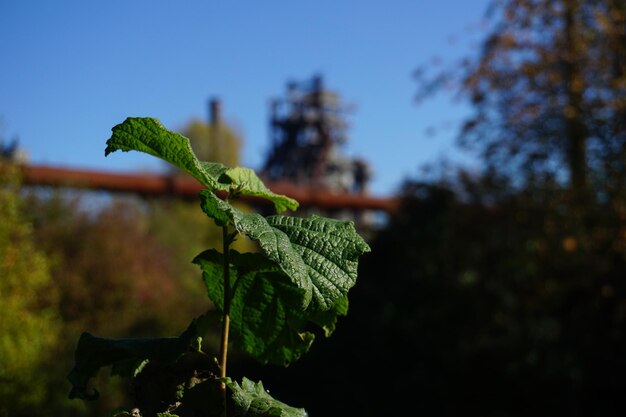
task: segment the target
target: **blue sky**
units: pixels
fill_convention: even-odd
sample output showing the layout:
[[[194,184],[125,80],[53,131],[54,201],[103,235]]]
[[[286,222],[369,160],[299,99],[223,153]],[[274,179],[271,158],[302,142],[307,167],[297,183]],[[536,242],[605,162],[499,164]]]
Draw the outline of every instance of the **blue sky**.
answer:
[[[167,128],[178,129],[193,117],[206,117],[208,99],[214,95],[222,100],[225,119],[239,130],[244,140],[242,164],[256,169],[262,165],[268,146],[268,100],[285,92],[285,82],[322,74],[326,85],[354,106],[345,154],[368,159],[375,172],[371,191],[378,195],[392,194],[405,177],[417,175],[421,165],[437,162],[441,157],[464,158],[452,145],[455,129],[468,109],[444,96],[416,105],[414,97],[417,87],[412,75],[416,67],[439,57],[445,62],[472,52],[481,32],[477,30],[488,0],[442,0],[431,2],[414,0],[358,1],[207,1],[111,0],[104,2],[68,1],[0,0],[0,133],[5,139],[19,138],[20,146],[28,151],[31,163],[115,171],[158,170],[163,166],[153,158],[139,154],[113,154],[105,159],[104,150],[111,128],[129,116],[157,116]],[[438,127],[436,136],[426,134],[428,127]]]

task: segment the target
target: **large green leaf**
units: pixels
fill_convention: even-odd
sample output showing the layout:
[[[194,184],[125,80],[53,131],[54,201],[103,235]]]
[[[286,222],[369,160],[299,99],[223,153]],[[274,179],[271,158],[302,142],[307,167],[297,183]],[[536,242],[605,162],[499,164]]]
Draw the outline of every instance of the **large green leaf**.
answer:
[[[261,381],[255,383],[244,377],[242,380],[241,386],[236,382],[227,379],[226,384],[232,393],[232,398],[238,416],[245,417],[306,417],[307,413],[304,409],[291,407],[275,399],[265,390]]]
[[[280,267],[290,278],[293,283],[301,290],[301,309],[305,309],[310,303],[312,292],[311,282],[307,274],[306,266],[299,255],[291,246],[288,236],[279,230],[272,228],[263,216],[257,213],[244,213],[229,203],[220,199],[212,193],[203,190],[200,194],[202,210],[209,216],[221,224],[230,223],[241,233],[258,242],[261,248],[268,258],[277,263]]]
[[[296,210],[298,205],[296,201],[288,197],[271,192],[256,175],[253,171],[247,168],[228,168],[220,163],[204,162],[198,160],[191,147],[189,140],[180,134],[166,129],[156,118],[127,118],[124,122],[113,127],[111,137],[107,142],[105,156],[118,150],[127,151],[139,151],[155,156],[168,162],[193,176],[211,191],[230,191],[238,195],[262,198],[273,202],[277,213],[288,210]]]
[[[261,249],[268,258],[278,264],[296,286],[302,290],[302,308],[307,308],[312,300],[314,309],[329,310],[342,298],[346,296],[349,289],[355,284],[357,276],[358,257],[371,249],[356,232],[353,223],[334,220],[316,216],[305,218],[278,216],[264,217],[255,213],[244,213],[209,192],[201,192],[202,207],[206,214],[215,219],[229,219],[237,231],[258,242]]]
[[[316,318],[309,318],[311,311],[303,311],[300,305],[301,297],[300,292],[278,266],[260,254],[240,254],[235,251],[230,252],[230,282],[234,282],[231,306],[231,335],[240,348],[262,363],[269,362],[285,366],[296,360],[308,350],[315,335],[305,330],[308,321],[317,322]],[[204,281],[209,295],[219,309],[223,311],[223,289],[222,269],[223,255],[215,250],[207,250],[193,260],[202,268]]]
[[[94,399],[98,397],[98,391],[94,389],[91,393],[88,387],[89,380],[103,367],[112,366],[114,374],[133,377],[138,374],[148,361],[172,362],[185,353],[191,351],[199,351],[202,336],[206,333],[208,323],[204,315],[199,318],[194,319],[190,325],[179,337],[165,338],[123,339],[108,339],[96,337],[84,331],[80,338],[75,353],[75,364],[67,378],[73,386],[68,398]]]
[[[313,215],[307,218],[280,216],[271,216],[266,219],[272,229],[281,231],[288,236],[292,249],[299,254],[307,268],[307,274],[312,284],[314,308],[321,310],[327,310],[333,307],[338,300],[346,296],[349,290],[356,282],[358,270],[358,257],[364,253],[370,251],[369,247],[356,231],[352,222],[339,221]]]
[[[107,146],[105,150],[105,156],[118,150],[127,151],[135,150],[149,154],[164,160],[188,173],[197,179],[210,190],[226,190],[228,186],[220,183],[217,178],[228,169],[224,165],[216,163],[201,163],[194,154],[188,139],[177,133],[170,131],[163,127],[159,120],[152,118],[133,118],[129,117],[124,122],[113,127],[111,138],[107,140]]]

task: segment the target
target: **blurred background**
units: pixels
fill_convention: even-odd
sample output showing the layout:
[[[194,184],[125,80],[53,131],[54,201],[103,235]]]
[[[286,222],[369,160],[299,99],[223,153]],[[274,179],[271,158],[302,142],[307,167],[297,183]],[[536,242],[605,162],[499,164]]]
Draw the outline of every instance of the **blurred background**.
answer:
[[[101,337],[174,336],[210,307],[193,257],[207,247],[219,245],[220,231],[197,207],[198,185],[159,161],[137,153],[103,155],[110,129],[128,116],[151,116],[188,137],[199,158],[255,168],[274,191],[290,194],[302,202],[298,215],[317,213],[354,221],[373,249],[361,260],[359,281],[350,296],[350,310],[331,338],[317,340],[308,354],[288,368],[262,367],[235,353],[231,373],[261,380],[282,402],[306,408],[310,415],[624,416],[626,408],[623,392],[626,364],[626,0],[445,0],[430,4],[406,0],[297,3],[282,1],[237,3],[140,1],[89,4],[82,2],[0,1],[0,416],[105,416],[118,405],[128,405],[125,382],[101,372],[98,383],[102,397],[92,404],[67,399],[75,343],[84,329]],[[207,336],[207,350],[217,349],[218,331]],[[245,210],[267,210],[253,201],[242,201]],[[252,244],[241,240],[239,250],[255,250]]]

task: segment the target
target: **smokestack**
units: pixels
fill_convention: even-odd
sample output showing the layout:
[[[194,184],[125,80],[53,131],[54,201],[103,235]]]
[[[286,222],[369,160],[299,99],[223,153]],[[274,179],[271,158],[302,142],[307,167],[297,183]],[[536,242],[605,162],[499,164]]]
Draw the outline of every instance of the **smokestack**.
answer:
[[[211,126],[216,125],[215,126],[219,125],[221,117],[221,104],[220,100],[216,98],[212,98],[209,103],[209,119]]]
[[[210,146],[210,149],[214,149],[215,155],[212,156],[216,162],[222,160],[221,158],[223,150],[221,148],[220,137],[221,111],[221,104],[220,100],[216,98],[212,98],[209,103],[209,117],[211,136],[210,140],[213,142],[213,146]]]

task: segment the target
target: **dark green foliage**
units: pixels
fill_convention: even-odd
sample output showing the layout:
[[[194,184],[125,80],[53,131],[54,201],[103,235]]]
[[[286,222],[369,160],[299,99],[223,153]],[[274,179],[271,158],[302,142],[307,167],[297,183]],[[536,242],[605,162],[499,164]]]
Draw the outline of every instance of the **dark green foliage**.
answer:
[[[176,338],[117,339],[113,340],[96,337],[86,332],[81,335],[75,353],[75,366],[67,377],[73,386],[69,398],[97,399],[99,393],[95,388],[89,389],[88,383],[98,372],[101,368],[111,366],[113,374],[121,376],[134,378],[142,372],[144,368],[152,362],[178,362],[183,355],[190,353],[202,353],[201,348],[202,336],[207,330],[207,317],[200,317],[192,322],[186,331]]]
[[[467,416],[549,416],[624,415],[626,404],[621,393],[621,382],[626,372],[626,333],[626,239],[623,213],[603,204],[588,208],[584,225],[572,211],[569,191],[555,190],[531,193],[515,193],[495,187],[492,178],[452,188],[430,184],[406,183],[404,205],[391,219],[389,226],[372,241],[372,253],[360,263],[359,284],[350,294],[350,313],[328,343],[314,347],[305,361],[294,365],[287,373],[302,384],[281,384],[288,374],[277,368],[248,370],[248,374],[261,379],[286,401],[301,404],[310,414],[375,416],[384,415],[410,415]],[[312,390],[334,406],[331,410],[307,395]],[[626,206],[615,200],[612,207]],[[336,355],[347,350],[349,355]]]
[[[374,256],[368,260],[386,259],[393,265],[392,274],[399,280],[385,283],[384,298],[388,300],[374,312],[380,327],[410,360],[404,367],[407,385],[424,393],[418,403],[432,414],[497,415],[621,415],[626,406],[617,394],[619,376],[626,371],[626,362],[620,353],[626,346],[623,330],[626,323],[626,287],[623,279],[626,275],[625,237],[617,231],[622,220],[613,216],[608,206],[590,207],[583,226],[568,206],[565,193],[554,192],[549,200],[523,195],[501,200],[494,206],[478,201],[470,204],[459,201],[444,190],[420,187],[411,191],[422,193],[426,198],[412,198],[399,217],[374,245]],[[381,267],[368,263],[375,276],[382,274]],[[487,200],[489,190],[482,190]]]
[[[313,350],[308,360],[290,370],[290,376],[300,384],[280,385],[285,375],[278,370],[257,370],[252,375],[262,378],[287,401],[300,403],[312,414],[332,416],[355,415],[367,416],[390,415],[416,415],[513,416],[548,415],[554,416],[623,415],[626,409],[620,387],[626,371],[626,313],[626,240],[623,217],[607,206],[588,207],[584,226],[568,206],[569,192],[559,191],[511,194],[484,184],[488,182],[468,184],[474,188],[474,201],[465,200],[449,188],[425,184],[407,183],[405,204],[372,244],[372,253],[361,262],[360,282],[351,295],[351,313],[330,342]],[[333,409],[317,404],[305,394],[314,387],[319,395],[336,405]],[[333,370],[316,378],[316,368]]]

